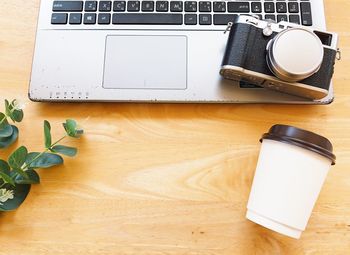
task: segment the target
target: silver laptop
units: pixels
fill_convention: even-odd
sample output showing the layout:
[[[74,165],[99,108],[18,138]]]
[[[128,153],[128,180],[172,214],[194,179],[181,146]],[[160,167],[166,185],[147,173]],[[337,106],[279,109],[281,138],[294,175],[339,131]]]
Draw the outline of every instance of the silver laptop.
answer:
[[[30,99],[37,101],[104,101],[127,102],[169,102],[232,103],[284,103],[307,104],[327,104],[333,100],[333,89],[327,98],[318,101],[313,101],[272,91],[246,84],[223,80],[219,73],[228,33],[224,34],[227,24],[237,14],[252,14],[279,21],[284,20],[325,29],[324,5],[322,0],[292,0],[276,1],[272,0],[228,1],[165,1],[161,0],[151,1],[120,0],[116,1],[64,1],[42,0],[40,9],[29,94]]]

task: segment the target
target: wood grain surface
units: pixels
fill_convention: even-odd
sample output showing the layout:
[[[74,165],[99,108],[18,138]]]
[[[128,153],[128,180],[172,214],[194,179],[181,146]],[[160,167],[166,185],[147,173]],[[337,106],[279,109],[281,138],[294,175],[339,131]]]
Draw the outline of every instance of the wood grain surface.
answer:
[[[29,196],[20,209],[14,212],[0,214],[0,254],[8,255],[17,254],[23,255],[60,254],[70,255],[107,254],[311,254],[350,254],[350,28],[350,0],[325,0],[328,30],[339,32],[343,59],[337,63],[334,81],[336,97],[335,102],[328,106],[236,105],[110,104],[95,103],[87,104],[51,104],[30,102],[27,98],[27,88],[30,74],[39,0],[27,0],[7,1],[2,0],[0,6],[0,100],[18,98],[26,103],[25,120],[19,124],[21,132],[19,140],[11,149],[15,149],[19,144],[24,144],[32,150],[39,150],[43,147],[42,128],[42,119],[49,119],[52,123],[55,138],[62,134],[60,123],[67,117],[74,118],[83,123],[86,133],[82,140],[67,143],[79,147],[79,155],[74,159],[66,159],[64,166],[40,172],[43,183],[33,186]],[[306,230],[300,240],[295,240],[270,231],[245,219],[246,205],[259,151],[259,137],[274,123],[290,124],[315,131],[329,137],[334,144],[337,157],[337,165],[332,167]],[[0,158],[8,156],[1,150]]]

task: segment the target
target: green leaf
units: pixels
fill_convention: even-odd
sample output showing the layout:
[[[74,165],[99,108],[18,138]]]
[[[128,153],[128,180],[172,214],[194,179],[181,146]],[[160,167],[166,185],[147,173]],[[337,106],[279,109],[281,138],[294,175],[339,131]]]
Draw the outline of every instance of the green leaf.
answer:
[[[28,177],[29,178],[25,178],[22,176],[17,176],[15,179],[15,183],[18,184],[39,184],[40,182],[40,178],[36,171],[32,169],[28,169],[30,170],[25,171]]]
[[[9,183],[13,185],[13,181],[11,175],[10,168],[7,162],[5,161],[0,159],[0,174],[1,174],[0,178],[2,178],[5,183]]]
[[[9,147],[11,145],[17,140],[18,136],[18,132],[19,132],[17,127],[13,125],[12,126],[13,132],[11,136],[4,138],[0,138],[0,149]]]
[[[20,169],[25,162],[28,152],[26,147],[22,146],[21,146],[9,156],[8,162],[11,167],[11,168],[16,169]]]
[[[75,121],[70,119],[67,119],[65,124],[64,122],[63,125],[68,136],[75,137],[76,135],[76,127],[77,125]]]
[[[6,115],[8,115],[9,116],[11,112],[10,104],[8,100],[6,98],[5,101],[5,107]]]
[[[83,133],[83,130],[77,128],[77,122],[71,119],[67,119],[65,123],[63,123],[63,125],[68,136],[75,138],[79,138]]]
[[[16,173],[18,175],[23,177],[24,178],[28,179],[29,177],[26,172],[26,171],[21,170],[23,169],[13,169],[12,172]],[[13,174],[12,175],[13,177]]]
[[[3,125],[2,129],[1,127],[0,130],[0,138],[5,138],[10,137],[13,133],[13,129],[11,125],[7,124],[8,125]]]
[[[10,105],[9,101],[8,103],[8,100],[5,100],[5,102],[6,114],[15,122],[21,122],[23,119],[24,115],[23,110],[19,109],[16,109],[16,100],[13,100]]]
[[[61,145],[57,145],[52,148],[52,150],[53,152],[61,154],[68,156],[73,157],[77,154],[77,149],[73,147],[70,147]]]
[[[7,185],[5,186],[6,190],[9,190],[13,192],[13,199],[9,199],[5,202],[1,202],[0,207],[0,211],[11,211],[16,209],[23,203],[27,196],[30,190],[31,186],[32,185],[26,184],[22,185],[16,185],[12,187],[9,185]]]
[[[6,173],[8,173],[10,170],[10,168],[7,162],[1,159],[0,160],[0,170]]]
[[[8,183],[14,186],[15,184],[11,177],[7,174],[1,171],[0,172],[0,178],[6,183]]]
[[[45,146],[46,148],[50,148],[52,143],[51,132],[51,128],[50,124],[46,119],[44,122],[44,130]]]
[[[41,155],[37,152],[33,152],[28,154],[26,159],[26,163],[29,168],[48,168],[53,166],[62,164],[63,162],[63,158],[60,156],[56,154],[50,153],[45,153]]]
[[[15,185],[12,178],[10,168],[7,162],[3,160],[0,159],[0,178],[5,182],[3,183],[8,183],[14,186]]]
[[[28,152],[25,162],[28,167],[29,165],[34,159],[40,155],[40,153],[38,152],[30,152],[29,154]]]
[[[0,129],[4,128],[7,124],[8,125],[7,117],[6,117],[4,113],[0,112]]]
[[[23,119],[24,115],[23,110],[16,110],[18,109],[14,110],[11,116],[10,116],[13,121],[17,122],[21,122]]]

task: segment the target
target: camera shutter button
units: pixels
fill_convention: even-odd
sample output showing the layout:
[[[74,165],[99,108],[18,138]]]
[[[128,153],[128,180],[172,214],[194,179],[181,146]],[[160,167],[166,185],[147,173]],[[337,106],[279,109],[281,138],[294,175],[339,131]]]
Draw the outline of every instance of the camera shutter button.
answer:
[[[311,31],[303,28],[290,28],[281,32],[268,43],[267,48],[267,63],[271,71],[279,78],[284,81],[293,82],[303,80],[317,72],[320,68],[323,61],[324,51],[323,45],[318,36]]]
[[[269,37],[267,36],[271,36],[273,33],[273,31],[271,23],[266,24],[268,25],[263,29],[263,35]]]

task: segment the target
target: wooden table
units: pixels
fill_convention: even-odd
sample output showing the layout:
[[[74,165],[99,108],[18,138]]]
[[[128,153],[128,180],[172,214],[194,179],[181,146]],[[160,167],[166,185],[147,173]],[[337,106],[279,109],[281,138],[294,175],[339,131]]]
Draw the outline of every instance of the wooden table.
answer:
[[[79,155],[74,159],[66,159],[64,166],[40,171],[42,184],[33,186],[29,196],[20,209],[14,212],[0,214],[0,254],[10,255],[43,254],[85,255],[92,254],[317,254],[349,254],[350,250],[350,66],[350,2],[346,0],[325,0],[329,30],[340,33],[343,60],[338,62],[334,81],[336,94],[336,101],[328,106],[234,105],[213,105],[131,104],[51,104],[30,102],[27,98],[27,89],[30,73],[39,0],[19,0],[15,1],[3,1],[0,5],[0,100],[16,98],[26,101],[25,120],[19,125],[21,132],[20,139],[13,149],[23,143],[33,150],[39,150],[43,147],[42,120],[47,119],[52,122],[55,138],[63,132],[60,123],[67,117],[74,118],[84,123],[86,135],[80,142],[67,142],[79,146]],[[300,240],[295,240],[270,231],[245,219],[246,205],[259,151],[259,137],[274,123],[291,124],[318,132],[330,138],[334,144],[338,161],[330,172],[308,225]],[[0,158],[6,157],[7,153],[0,151]]]

